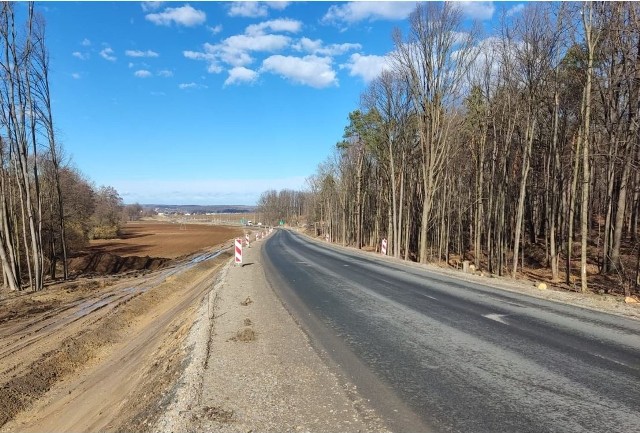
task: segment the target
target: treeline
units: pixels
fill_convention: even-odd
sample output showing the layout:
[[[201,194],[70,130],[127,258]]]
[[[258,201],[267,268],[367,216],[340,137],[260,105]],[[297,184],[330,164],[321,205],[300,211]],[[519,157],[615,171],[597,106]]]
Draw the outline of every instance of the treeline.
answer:
[[[123,219],[123,207],[122,200],[115,189],[108,187],[96,188],[76,170],[65,162],[61,144],[57,140],[51,103],[49,74],[50,61],[45,42],[45,22],[34,10],[33,3],[18,5],[3,1],[0,12],[0,121],[0,260],[2,267],[3,286],[15,290],[42,290],[46,276],[56,278],[56,270],[61,262],[62,277],[68,278],[67,257],[84,246],[91,237],[115,237]],[[16,8],[26,19],[24,23],[16,20]]]
[[[305,207],[305,203],[307,199],[307,193],[288,189],[279,191],[271,190],[263,192],[260,197],[257,204],[258,209],[264,221],[271,225],[278,225],[281,220],[286,224],[296,226],[306,220]]]
[[[640,261],[638,218],[640,210],[640,153],[638,112],[640,104],[640,4],[633,2],[540,3],[528,3],[520,15],[503,14],[499,28],[489,37],[481,39],[476,29],[465,27],[461,12],[454,3],[419,4],[409,19],[408,34],[396,30],[389,68],[364,92],[360,108],[350,113],[343,141],[313,175],[303,201],[303,212],[311,225],[336,242],[360,247],[377,246],[382,238],[388,238],[390,255],[421,262],[467,258],[490,273],[516,275],[526,260],[549,268],[553,278],[588,289],[588,275],[608,274],[629,294],[638,284]],[[262,196],[265,208],[276,195]]]

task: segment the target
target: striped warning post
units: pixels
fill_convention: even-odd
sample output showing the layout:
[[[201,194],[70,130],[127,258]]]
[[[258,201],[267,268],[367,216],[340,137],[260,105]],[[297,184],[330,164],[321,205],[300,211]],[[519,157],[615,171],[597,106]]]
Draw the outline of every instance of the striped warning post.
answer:
[[[235,241],[235,264],[242,264],[242,239],[240,238],[236,238]]]
[[[250,240],[248,232],[246,235],[245,233],[245,243],[248,248],[250,245]]]
[[[387,253],[387,241],[386,239],[382,239],[381,248],[381,253],[382,255],[386,255]]]

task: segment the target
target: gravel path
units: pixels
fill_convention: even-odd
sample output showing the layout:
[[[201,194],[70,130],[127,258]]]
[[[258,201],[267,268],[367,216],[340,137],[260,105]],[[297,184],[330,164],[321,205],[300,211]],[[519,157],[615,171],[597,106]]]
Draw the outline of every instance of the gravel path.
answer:
[[[263,240],[244,250],[244,266],[238,267],[230,264],[223,270],[209,296],[201,306],[188,340],[189,363],[178,387],[172,404],[156,426],[156,431],[223,431],[228,432],[269,431],[387,431],[385,426],[352,385],[346,382],[339,372],[331,370],[312,347],[307,337],[285,309],[266,281],[260,257]]]

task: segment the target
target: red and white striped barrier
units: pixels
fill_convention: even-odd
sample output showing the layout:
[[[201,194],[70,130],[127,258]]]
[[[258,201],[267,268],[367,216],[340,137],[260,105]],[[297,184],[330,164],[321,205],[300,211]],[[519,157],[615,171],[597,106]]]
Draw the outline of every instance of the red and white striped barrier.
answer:
[[[248,232],[246,235],[245,233],[245,243],[247,247],[250,247],[250,240]]]
[[[240,238],[236,238],[235,241],[235,265],[242,264],[242,239]]]
[[[382,255],[386,255],[387,253],[387,241],[386,239],[382,239],[381,246],[381,253]]]

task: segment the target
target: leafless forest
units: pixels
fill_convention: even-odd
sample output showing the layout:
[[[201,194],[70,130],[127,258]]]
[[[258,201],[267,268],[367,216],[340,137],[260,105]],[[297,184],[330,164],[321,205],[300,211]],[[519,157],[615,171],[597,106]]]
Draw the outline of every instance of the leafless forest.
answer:
[[[475,266],[495,274],[517,277],[524,266],[549,270],[549,278],[586,292],[594,278],[605,278],[611,290],[629,294],[638,290],[639,267],[638,216],[640,209],[640,153],[638,113],[640,101],[640,6],[637,2],[575,3],[528,3],[521,15],[511,16],[504,12],[500,25],[490,36],[466,25],[455,3],[429,3],[418,7],[410,18],[408,33],[396,32],[388,69],[363,92],[360,106],[349,114],[343,140],[308,180],[307,191],[266,191],[258,203],[270,223],[283,218],[289,223],[303,223],[331,241],[361,248],[378,247],[382,238],[388,239],[390,255],[418,262],[473,260]]]
[[[35,12],[33,3],[19,10],[21,16],[17,19],[16,4],[3,2],[0,12],[0,72],[2,79],[0,86],[0,259],[2,266],[3,286],[12,290],[30,289],[37,291],[43,288],[45,278],[68,277],[68,255],[83,247],[90,237],[97,238],[115,236],[123,217],[122,200],[112,187],[97,188],[71,165],[64,155],[61,143],[57,139],[51,100],[49,73],[49,56],[45,41],[45,21]],[[58,267],[63,275],[55,275]]]

